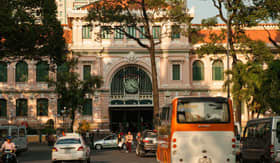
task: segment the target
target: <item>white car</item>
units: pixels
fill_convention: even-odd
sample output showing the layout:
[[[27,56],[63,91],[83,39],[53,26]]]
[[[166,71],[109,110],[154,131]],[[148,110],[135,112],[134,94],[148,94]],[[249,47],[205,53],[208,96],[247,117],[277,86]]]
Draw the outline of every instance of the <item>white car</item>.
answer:
[[[61,137],[57,140],[52,150],[52,162],[69,161],[75,160],[77,161],[90,163],[90,147],[86,145],[85,141],[83,139],[80,135],[76,134],[68,134],[68,135]]]

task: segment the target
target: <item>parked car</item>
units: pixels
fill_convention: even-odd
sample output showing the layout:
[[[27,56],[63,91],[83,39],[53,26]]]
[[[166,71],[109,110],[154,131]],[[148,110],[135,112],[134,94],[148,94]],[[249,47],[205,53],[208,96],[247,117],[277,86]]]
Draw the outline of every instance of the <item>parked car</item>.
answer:
[[[82,137],[78,134],[68,134],[65,136],[59,137],[55,144],[52,150],[52,162],[63,161],[70,161],[70,160],[90,163],[90,147],[86,145],[86,144]]]
[[[249,160],[253,160],[261,162],[269,163],[274,162],[280,162],[280,116],[276,116],[274,117],[259,119],[257,119],[248,121],[246,126],[244,130],[243,136],[241,140],[242,145],[240,158],[241,156],[241,162],[248,162]]]
[[[100,140],[94,142],[94,148],[98,150],[100,150],[104,148],[114,148],[118,147],[117,140],[117,135],[113,134],[108,136],[107,136],[104,138]]]
[[[142,157],[147,153],[152,152],[150,153],[155,153],[157,149],[157,135],[156,131],[150,130],[146,130],[142,132],[140,139],[141,140],[137,142],[136,149],[136,155]]]

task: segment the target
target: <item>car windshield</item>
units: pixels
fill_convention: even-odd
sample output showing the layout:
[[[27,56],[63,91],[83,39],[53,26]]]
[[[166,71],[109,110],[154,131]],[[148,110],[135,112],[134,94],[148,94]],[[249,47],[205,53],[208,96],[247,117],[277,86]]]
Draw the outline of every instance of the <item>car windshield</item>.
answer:
[[[68,139],[62,139],[58,140],[56,144],[81,144],[81,142],[79,138],[70,138]]]
[[[224,102],[209,102],[206,101],[202,102],[182,102],[178,103],[177,114],[177,119],[178,123],[224,123],[229,122],[229,111],[228,104]]]
[[[157,135],[155,132],[147,132],[146,135],[146,137],[154,138],[158,136]]]

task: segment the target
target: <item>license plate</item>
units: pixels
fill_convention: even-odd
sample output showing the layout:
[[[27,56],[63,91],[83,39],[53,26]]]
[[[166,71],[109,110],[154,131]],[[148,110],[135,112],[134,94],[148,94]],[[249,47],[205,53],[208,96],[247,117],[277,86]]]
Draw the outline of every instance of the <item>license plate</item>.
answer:
[[[65,148],[64,153],[67,154],[71,153],[71,150],[70,149],[66,149]]]

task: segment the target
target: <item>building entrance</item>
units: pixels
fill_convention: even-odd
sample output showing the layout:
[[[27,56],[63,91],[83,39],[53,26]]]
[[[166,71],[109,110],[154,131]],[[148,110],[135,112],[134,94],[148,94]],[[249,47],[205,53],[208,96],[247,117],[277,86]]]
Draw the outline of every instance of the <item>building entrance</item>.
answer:
[[[153,110],[152,83],[148,74],[140,65],[130,65],[132,64],[121,67],[115,74],[112,79],[110,87],[110,102],[109,106],[110,120],[110,127],[111,131],[116,132],[122,131],[123,132],[131,131],[132,132],[136,132],[141,131],[145,129],[151,129],[153,120]]]
[[[152,129],[153,125],[153,108],[151,107],[121,107],[111,107],[113,108],[109,108],[110,116],[110,127],[111,131],[115,132],[119,132],[121,131],[126,133],[127,131],[136,132],[141,131],[145,129]]]

